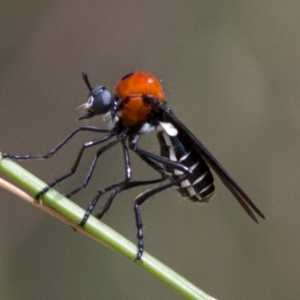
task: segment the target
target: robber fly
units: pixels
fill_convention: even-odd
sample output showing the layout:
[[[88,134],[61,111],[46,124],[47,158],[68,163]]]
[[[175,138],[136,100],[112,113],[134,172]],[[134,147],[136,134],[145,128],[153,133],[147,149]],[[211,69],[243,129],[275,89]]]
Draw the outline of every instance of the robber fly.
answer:
[[[68,142],[75,134],[81,131],[86,131],[106,133],[99,138],[85,143],[81,148],[74,164],[70,171],[52,182],[35,196],[38,198],[52,187],[69,177],[76,172],[84,152],[88,148],[98,146],[95,156],[83,183],[65,196],[70,197],[87,186],[95,168],[99,157],[106,151],[118,143],[122,145],[125,169],[125,179],[108,187],[100,189],[90,204],[80,224],[84,225],[102,195],[109,193],[108,199],[102,208],[95,216],[100,219],[108,210],[117,194],[127,189],[148,184],[160,183],[159,185],[144,192],[135,199],[134,206],[138,242],[136,259],[141,260],[144,249],[143,226],[140,207],[149,197],[170,187],[174,186],[182,196],[199,203],[208,202],[214,191],[213,177],[210,167],[219,177],[253,221],[258,222],[257,216],[265,218],[262,213],[221,165],[196,137],[186,128],[165,103],[164,91],[160,82],[153,74],[143,71],[136,71],[125,76],[117,83],[115,96],[111,96],[110,92],[103,86],[92,87],[86,74],[83,72],[83,78],[89,90],[88,101],[83,105],[85,112],[78,120],[87,119],[97,115],[109,115],[112,122],[112,128],[101,128],[90,126],[81,126],[73,131],[55,147],[46,154],[30,155],[17,155],[3,154],[3,156],[18,160],[49,158]],[[130,160],[129,150],[133,151],[146,163],[161,175],[158,179],[139,181],[132,180],[132,171]],[[157,136],[161,155],[156,155],[139,147],[138,142],[141,135],[154,131]]]

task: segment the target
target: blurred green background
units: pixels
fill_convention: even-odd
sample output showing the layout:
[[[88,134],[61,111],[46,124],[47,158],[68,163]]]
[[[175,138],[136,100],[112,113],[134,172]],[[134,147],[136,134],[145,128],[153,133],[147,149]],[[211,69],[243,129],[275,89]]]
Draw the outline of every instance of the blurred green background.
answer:
[[[300,299],[300,217],[300,190],[299,186],[300,148],[300,83],[300,5],[299,1],[74,1],[33,1],[2,1],[0,5],[1,35],[0,58],[1,151],[22,154],[43,152],[49,149],[80,123],[74,122],[81,112],[75,109],[86,100],[87,90],[81,78],[82,69],[88,73],[92,84],[105,84],[112,92],[119,78],[134,70],[149,70],[162,79],[168,103],[175,113],[195,134],[218,159],[249,195],[266,216],[266,220],[257,225],[251,221],[221,182],[216,178],[216,192],[209,204],[203,206],[195,205],[183,199],[172,189],[156,196],[143,205],[142,212],[145,226],[146,250],[161,260],[208,293],[219,299]],[[128,260],[89,239],[4,191],[0,191],[0,299],[182,299],[179,295]],[[82,142],[95,138],[95,134],[81,134],[49,161],[23,162],[23,166],[47,182],[69,169]],[[122,154],[118,147],[102,157],[91,186],[73,200],[85,208],[97,189],[123,177]],[[133,190],[120,195],[103,221],[135,242],[135,223],[133,213],[133,199],[142,190]],[[94,152],[90,150],[87,154],[77,175],[57,188],[60,192],[69,191],[83,180]],[[133,155],[134,178],[153,177],[150,169]],[[144,137],[143,146],[156,152],[155,136]],[[104,126],[99,118],[81,123]]]

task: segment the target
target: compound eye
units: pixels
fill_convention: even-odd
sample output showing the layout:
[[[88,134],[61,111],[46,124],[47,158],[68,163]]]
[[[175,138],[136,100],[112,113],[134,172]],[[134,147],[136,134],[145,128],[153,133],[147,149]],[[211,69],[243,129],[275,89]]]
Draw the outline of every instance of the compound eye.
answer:
[[[107,112],[110,110],[111,106],[111,98],[112,100],[111,93],[107,90],[106,90],[104,86],[96,86],[92,90],[87,102],[87,107],[94,112],[95,115],[108,113]]]

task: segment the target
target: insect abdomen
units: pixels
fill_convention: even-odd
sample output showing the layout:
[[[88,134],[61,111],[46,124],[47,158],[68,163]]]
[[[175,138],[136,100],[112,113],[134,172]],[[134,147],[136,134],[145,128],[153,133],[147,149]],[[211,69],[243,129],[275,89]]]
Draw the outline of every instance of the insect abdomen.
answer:
[[[213,183],[214,179],[206,162],[193,148],[184,142],[184,137],[179,136],[179,134],[175,136],[170,136],[164,131],[156,133],[160,144],[161,156],[165,157],[173,161],[176,161],[189,168],[194,172],[185,180],[176,185],[178,192],[184,197],[186,197],[195,202],[207,202],[212,195],[215,189]],[[170,175],[170,179],[174,181],[180,178],[184,173],[169,166],[165,165],[165,169]]]

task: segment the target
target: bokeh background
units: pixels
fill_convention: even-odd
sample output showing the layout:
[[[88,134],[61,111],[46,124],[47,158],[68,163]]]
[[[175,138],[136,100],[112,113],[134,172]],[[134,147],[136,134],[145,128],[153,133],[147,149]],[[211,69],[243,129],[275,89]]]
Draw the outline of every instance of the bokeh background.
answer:
[[[166,98],[175,113],[199,138],[240,184],[266,216],[266,220],[257,225],[251,221],[220,181],[216,179],[217,192],[210,203],[203,206],[195,205],[179,197],[173,189],[156,196],[143,205],[142,212],[145,226],[146,250],[171,267],[208,293],[219,299],[300,299],[300,217],[300,190],[299,185],[300,153],[300,50],[300,1],[204,1],[21,1],[1,1],[0,8],[1,35],[0,58],[0,151],[14,153],[40,153],[49,149],[80,123],[75,121],[81,112],[75,109],[86,100],[87,90],[81,78],[82,69],[88,73],[92,84],[105,84],[112,92],[119,78],[134,70],[149,70],[161,78],[166,92]],[[65,226],[58,221],[4,191],[0,191],[0,299],[182,299],[179,295],[130,261]],[[49,181],[69,169],[82,143],[96,136],[92,134],[81,134],[49,161],[23,162],[24,166],[45,181]],[[120,146],[102,157],[91,186],[73,200],[85,208],[97,189],[122,178],[124,173]],[[103,221],[135,242],[135,223],[133,215],[133,201],[140,189],[120,194]],[[83,179],[93,155],[92,149],[86,155],[77,174],[67,182],[57,187],[62,193],[78,185]],[[144,163],[132,156],[135,179],[154,175]],[[143,147],[156,151],[155,135],[143,138]],[[98,118],[81,123],[104,126]]]

